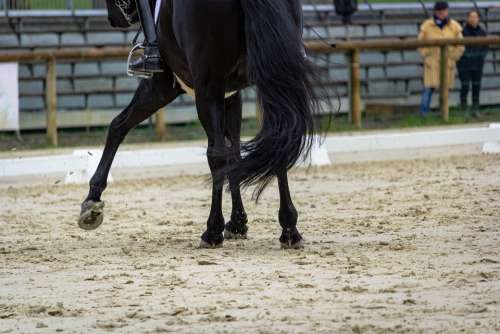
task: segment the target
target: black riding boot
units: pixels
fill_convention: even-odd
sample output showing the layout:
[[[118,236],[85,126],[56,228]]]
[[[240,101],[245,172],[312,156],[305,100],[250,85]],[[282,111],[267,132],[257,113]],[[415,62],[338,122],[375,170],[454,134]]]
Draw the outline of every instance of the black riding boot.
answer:
[[[144,53],[140,58],[129,64],[129,71],[134,72],[152,73],[159,72],[163,72],[163,65],[158,46],[156,30],[154,18],[152,14],[150,5],[148,0],[136,0],[142,28],[145,36]]]

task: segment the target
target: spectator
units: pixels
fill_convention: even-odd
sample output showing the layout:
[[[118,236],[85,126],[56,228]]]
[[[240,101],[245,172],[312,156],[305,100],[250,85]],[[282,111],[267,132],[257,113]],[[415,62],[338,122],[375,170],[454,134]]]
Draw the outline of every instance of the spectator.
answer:
[[[419,36],[419,40],[426,40],[452,38],[462,38],[462,29],[459,23],[449,18],[448,3],[439,1],[434,4],[434,13],[433,17],[425,21],[421,26]],[[433,48],[421,48],[419,51],[424,60],[424,89],[421,102],[420,113],[423,117],[430,109],[433,92],[440,85],[440,48]],[[448,72],[448,79],[449,87],[452,87],[454,83],[455,69],[457,60],[460,58],[464,50],[463,46],[449,47]]]
[[[358,9],[358,1],[356,0],[334,0],[334,3],[336,14],[342,17],[342,23],[347,25],[352,23],[352,21],[351,17]]]
[[[472,84],[472,115],[476,118],[480,118],[479,108],[480,106],[480,96],[481,82],[483,73],[484,61],[489,48],[481,46],[466,46],[464,54],[457,64],[461,86],[460,96],[461,106],[463,110],[467,110],[467,102],[469,89]],[[486,32],[480,25],[480,18],[479,13],[475,10],[473,10],[468,13],[467,21],[464,27],[463,32],[464,37],[477,37],[486,36]]]

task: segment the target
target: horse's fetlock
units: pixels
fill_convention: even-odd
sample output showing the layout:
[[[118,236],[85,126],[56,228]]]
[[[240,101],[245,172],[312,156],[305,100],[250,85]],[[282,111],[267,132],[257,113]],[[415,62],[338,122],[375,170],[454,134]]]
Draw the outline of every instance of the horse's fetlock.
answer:
[[[291,227],[296,225],[298,218],[298,214],[297,210],[293,207],[290,207],[285,210],[284,209],[280,209],[279,214],[279,221],[282,227],[285,228]]]

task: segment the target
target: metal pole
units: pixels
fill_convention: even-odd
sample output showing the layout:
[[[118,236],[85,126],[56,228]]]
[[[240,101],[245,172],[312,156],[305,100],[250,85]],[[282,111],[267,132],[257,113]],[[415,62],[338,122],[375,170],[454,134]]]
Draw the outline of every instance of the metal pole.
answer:
[[[350,118],[351,122],[355,127],[360,128],[362,127],[361,120],[361,96],[360,73],[360,52],[357,48],[349,52],[350,70],[350,87],[349,91],[350,103]]]
[[[442,46],[440,49],[440,110],[442,117],[443,121],[448,122],[449,120],[449,92],[448,73],[449,69],[448,68],[448,64],[449,48],[446,46]]]
[[[56,80],[57,76],[56,69],[56,58],[51,58],[47,63],[46,86],[46,106],[47,110],[46,113],[47,129],[46,131],[48,143],[53,146],[58,146],[57,121],[57,99]]]

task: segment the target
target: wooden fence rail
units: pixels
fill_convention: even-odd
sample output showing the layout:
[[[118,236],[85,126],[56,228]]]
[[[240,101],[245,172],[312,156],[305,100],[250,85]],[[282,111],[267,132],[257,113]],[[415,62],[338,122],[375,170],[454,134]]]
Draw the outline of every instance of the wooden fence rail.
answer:
[[[363,51],[387,51],[414,50],[425,47],[433,47],[440,48],[441,59],[440,60],[440,112],[445,123],[449,120],[449,86],[447,73],[448,61],[448,51],[450,46],[464,45],[469,46],[483,46],[496,47],[500,46],[500,36],[490,36],[486,37],[480,37],[456,39],[416,40],[418,39],[392,40],[387,39],[381,40],[359,41],[354,41],[328,44],[323,42],[316,42],[308,43],[307,47],[312,52],[324,54],[338,52],[349,54],[350,67],[350,89],[349,93],[350,107],[350,117],[351,121],[356,127],[361,128],[361,99],[359,65],[359,53]]]
[[[357,127],[362,127],[361,103],[360,53],[364,51],[405,50],[413,50],[423,47],[439,47],[441,51],[440,96],[440,109],[443,119],[447,122],[449,113],[448,98],[448,85],[446,72],[448,47],[457,45],[486,46],[500,46],[500,37],[486,37],[455,39],[445,39],[421,41],[416,39],[394,40],[390,39],[363,41],[352,41],[329,44],[321,41],[307,42],[306,46],[310,52],[326,54],[331,53],[343,53],[347,55],[349,60],[350,80],[349,90],[350,112],[350,120]],[[129,53],[129,48],[95,48],[77,49],[70,48],[66,49],[25,51],[6,51],[0,52],[0,62],[47,62],[46,87],[47,121],[47,137],[50,144],[56,147],[58,142],[57,133],[57,115],[56,64],[57,60],[96,60],[120,58],[125,58]],[[158,115],[156,132],[160,138],[165,136],[164,118]]]

